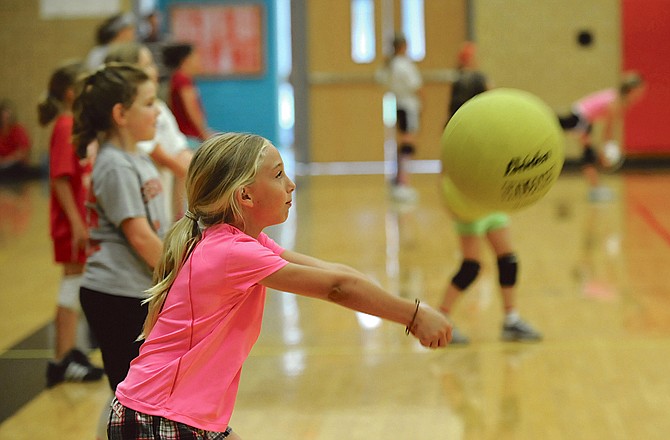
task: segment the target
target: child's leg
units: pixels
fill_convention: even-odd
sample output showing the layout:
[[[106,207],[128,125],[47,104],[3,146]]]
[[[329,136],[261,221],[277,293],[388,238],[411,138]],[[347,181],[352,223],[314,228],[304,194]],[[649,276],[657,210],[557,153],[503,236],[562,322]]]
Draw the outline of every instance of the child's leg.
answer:
[[[80,291],[80,298],[83,310],[89,322],[95,337],[99,344],[105,371],[111,389],[115,390],[117,385],[126,377],[131,361],[138,356],[141,343],[136,340],[142,329],[147,313],[147,306],[142,304],[141,299],[137,298],[109,295],[82,287]]]
[[[76,263],[65,263],[63,266],[63,276],[61,283],[59,292],[55,322],[55,358],[58,362],[75,347],[81,307],[79,301],[79,289],[81,282],[83,270],[83,265]]]
[[[502,329],[502,339],[508,341],[538,341],[542,339],[542,335],[526,322],[522,320],[516,308],[516,286],[518,266],[516,256],[511,245],[509,227],[506,225],[502,227],[490,230],[487,234],[487,238],[496,253],[499,275],[499,280],[505,313],[505,317]]]
[[[504,310],[507,314],[515,310],[515,294],[517,267],[516,258],[511,243],[509,227],[505,227],[494,229],[487,233],[487,238],[494,250],[498,261],[499,278]]]
[[[590,188],[594,188],[598,187],[599,183],[599,174],[598,170],[596,166],[597,162],[597,154],[594,148],[589,144],[584,144],[583,148],[582,165],[582,169]]]
[[[459,236],[460,240],[461,250],[463,259],[459,270],[452,278],[448,285],[439,309],[446,314],[451,313],[453,306],[460,296],[475,280],[479,271],[480,245],[481,240],[479,236],[472,235]]]
[[[579,137],[583,148],[582,161],[582,169],[584,176],[585,176],[590,188],[595,188],[599,186],[599,173],[597,168],[598,162],[598,155],[592,143],[591,134],[592,127],[589,125],[584,133]]]
[[[396,185],[402,185],[409,186],[410,180],[410,174],[408,164],[415,155],[416,147],[416,134],[418,130],[418,116],[411,111],[400,109],[397,113],[397,175],[395,181]]]
[[[479,273],[480,268],[479,257],[481,236],[475,235],[460,235],[460,241],[463,258],[459,269],[452,278],[447,287],[439,309],[448,319],[455,303],[460,297],[475,280]],[[469,340],[467,336],[461,332],[457,327],[453,326],[451,344],[468,344]]]
[[[82,277],[83,265],[79,263],[65,263],[58,299],[55,321],[55,360],[48,363],[47,368],[47,386],[51,387],[63,381],[82,382],[97,381],[103,376],[103,370],[92,365],[85,353],[76,348],[78,327],[80,322],[81,310],[79,298],[79,291]]]
[[[410,136],[404,136],[403,140],[398,149],[398,172],[396,181],[398,185],[403,185],[410,186],[410,179],[409,164],[413,157],[415,152],[413,141],[409,140]]]

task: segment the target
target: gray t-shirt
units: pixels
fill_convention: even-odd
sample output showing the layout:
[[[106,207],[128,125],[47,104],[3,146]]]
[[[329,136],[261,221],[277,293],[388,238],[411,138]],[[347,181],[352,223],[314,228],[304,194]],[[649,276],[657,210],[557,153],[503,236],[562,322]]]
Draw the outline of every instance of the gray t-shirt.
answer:
[[[122,232],[121,225],[125,219],[142,217],[147,218],[159,237],[164,238],[168,224],[160,181],[158,172],[150,158],[142,153],[128,153],[108,144],[101,146],[96,159],[92,175],[91,193],[89,196],[88,211],[91,245],[91,252],[87,259],[82,286],[89,289],[118,296],[142,298],[146,297],[144,291],[152,286],[152,270],[132,247]]]

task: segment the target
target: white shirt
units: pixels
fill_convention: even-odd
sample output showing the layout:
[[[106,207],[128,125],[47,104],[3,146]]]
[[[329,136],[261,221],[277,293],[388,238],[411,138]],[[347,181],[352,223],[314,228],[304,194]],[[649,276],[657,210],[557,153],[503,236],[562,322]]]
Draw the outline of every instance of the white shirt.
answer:
[[[187,138],[179,129],[173,114],[164,101],[157,100],[157,105],[160,111],[157,119],[155,136],[153,140],[138,142],[137,146],[140,151],[148,155],[152,153],[159,143],[164,151],[171,156],[175,156],[185,150],[189,149]],[[165,210],[169,219],[172,220],[174,216],[173,207],[174,177],[171,171],[166,168],[159,167],[160,178],[164,193],[166,194],[165,201]]]
[[[420,100],[417,94],[422,85],[422,77],[416,65],[405,55],[397,55],[390,61],[388,81],[387,85],[396,98],[397,108],[412,111],[419,111],[421,106]]]

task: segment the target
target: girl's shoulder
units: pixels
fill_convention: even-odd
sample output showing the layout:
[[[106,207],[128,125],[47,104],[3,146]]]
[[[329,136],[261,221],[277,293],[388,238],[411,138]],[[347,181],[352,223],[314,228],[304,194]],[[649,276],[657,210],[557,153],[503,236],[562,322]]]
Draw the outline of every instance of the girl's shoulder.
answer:
[[[109,144],[103,144],[99,149],[96,156],[94,168],[94,172],[99,175],[114,169],[125,168],[132,169],[133,165],[128,154]]]
[[[222,223],[207,228],[203,233],[203,241],[214,243],[217,245],[222,245],[225,241],[225,245],[229,247],[241,245],[244,247],[249,247],[245,245],[250,245],[251,248],[258,246],[259,247],[268,247],[268,243],[269,239],[265,233],[261,233],[257,239],[247,234],[236,227],[226,223]]]
[[[54,124],[54,130],[58,129],[59,130],[70,130],[71,132],[74,122],[74,118],[72,114],[68,113],[60,113],[56,118]]]

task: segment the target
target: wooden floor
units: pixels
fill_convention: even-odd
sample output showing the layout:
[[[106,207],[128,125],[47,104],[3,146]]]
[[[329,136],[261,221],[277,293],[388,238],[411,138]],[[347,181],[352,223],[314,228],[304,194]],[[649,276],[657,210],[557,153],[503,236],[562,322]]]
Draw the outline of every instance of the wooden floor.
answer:
[[[512,216],[512,229],[521,264],[518,297],[521,314],[542,331],[546,340],[535,345],[500,342],[501,316],[494,261],[487,253],[481,277],[457,306],[454,320],[473,340],[469,346],[429,352],[404,335],[404,328],[318,301],[277,292],[269,293],[263,332],[244,369],[238,401],[231,425],[245,439],[373,440],[400,439],[670,439],[670,172],[624,172],[606,179],[617,195],[614,202],[594,204],[587,202],[585,182],[579,174],[564,173],[550,193],[536,205]],[[436,196],[436,175],[414,176],[421,200],[414,206],[398,206],[389,200],[383,175],[298,177],[294,207],[287,223],[269,232],[285,246],[326,259],[348,263],[371,275],[395,294],[437,305],[448,278],[460,263],[453,227]],[[47,230],[47,190],[43,183],[33,182],[20,187],[0,188],[0,402],[9,406],[8,384],[19,385],[20,393],[34,391],[30,400],[0,425],[0,439],[92,439],[99,410],[109,395],[105,384],[66,384],[44,390],[44,369],[51,352],[49,341],[35,335],[48,334],[60,273],[51,260],[51,247]]]

